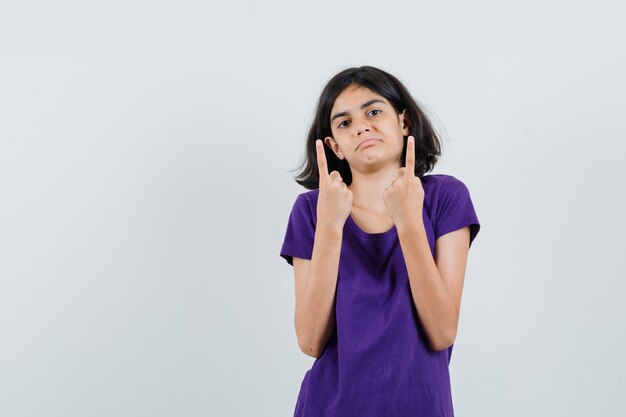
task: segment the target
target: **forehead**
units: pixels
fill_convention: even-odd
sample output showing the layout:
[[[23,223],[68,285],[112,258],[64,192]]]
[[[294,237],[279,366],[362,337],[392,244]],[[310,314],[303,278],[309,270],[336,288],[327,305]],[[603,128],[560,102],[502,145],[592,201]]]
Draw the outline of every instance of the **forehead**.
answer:
[[[388,105],[388,101],[382,96],[369,88],[359,85],[350,85],[340,93],[336,99],[331,110],[331,114],[337,111],[346,111],[357,110],[361,104],[373,99],[379,99]]]

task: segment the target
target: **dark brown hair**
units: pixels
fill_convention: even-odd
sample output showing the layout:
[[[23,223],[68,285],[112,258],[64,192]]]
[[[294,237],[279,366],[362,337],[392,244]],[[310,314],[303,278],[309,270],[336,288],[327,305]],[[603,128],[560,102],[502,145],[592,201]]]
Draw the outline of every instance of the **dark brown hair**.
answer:
[[[408,120],[410,133],[415,139],[415,175],[421,178],[426,173],[433,169],[441,152],[441,145],[438,137],[425,113],[418,105],[406,88],[396,77],[380,69],[370,66],[364,66],[345,69],[333,77],[324,88],[318,100],[313,122],[308,133],[304,159],[297,168],[299,172],[295,178],[297,183],[311,190],[319,188],[319,176],[315,141],[332,135],[330,120],[330,113],[336,99],[347,87],[354,84],[367,88],[379,94],[388,100],[398,114],[407,109],[405,116]],[[347,161],[338,158],[325,143],[324,148],[329,172],[335,170],[339,172],[344,183],[349,186],[352,181],[352,175],[350,167]],[[406,144],[408,136],[403,136],[404,144],[400,162],[403,167],[406,159]]]

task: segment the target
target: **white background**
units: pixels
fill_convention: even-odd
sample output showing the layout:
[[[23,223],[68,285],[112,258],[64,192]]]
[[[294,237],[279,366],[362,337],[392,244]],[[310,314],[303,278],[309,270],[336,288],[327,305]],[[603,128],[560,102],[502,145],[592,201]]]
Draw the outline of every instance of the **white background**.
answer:
[[[293,321],[295,299],[293,270],[279,255],[291,206],[303,189],[292,180],[319,92],[331,76],[348,66],[375,65],[397,76],[428,111],[443,139],[443,156],[433,172],[454,175],[468,185],[482,228],[470,251],[459,328],[450,367],[455,411],[460,416],[575,416],[626,415],[626,352],[623,181],[625,91],[624,8],[619,1],[455,1],[451,2],[305,1],[211,3],[204,1],[0,1],[0,416],[291,416],[303,376],[314,360],[298,350]]]

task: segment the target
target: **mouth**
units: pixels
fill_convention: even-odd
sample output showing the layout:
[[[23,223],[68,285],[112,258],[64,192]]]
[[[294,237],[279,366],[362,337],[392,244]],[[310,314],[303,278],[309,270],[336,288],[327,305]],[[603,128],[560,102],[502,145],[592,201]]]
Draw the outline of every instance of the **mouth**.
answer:
[[[356,149],[362,149],[371,146],[380,141],[379,139],[366,139],[359,143],[359,144]]]

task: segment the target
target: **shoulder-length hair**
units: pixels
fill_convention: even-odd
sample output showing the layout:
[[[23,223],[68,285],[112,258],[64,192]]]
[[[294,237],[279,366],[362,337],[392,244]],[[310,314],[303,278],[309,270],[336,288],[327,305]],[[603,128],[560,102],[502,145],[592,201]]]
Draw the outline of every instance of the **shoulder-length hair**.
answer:
[[[310,190],[319,188],[319,175],[316,152],[316,140],[332,135],[330,119],[331,110],[337,97],[349,86],[355,84],[369,89],[379,94],[388,100],[398,114],[405,110],[410,133],[415,139],[415,175],[421,178],[426,173],[433,169],[441,152],[441,145],[438,137],[429,119],[410,94],[405,86],[394,76],[380,69],[370,66],[360,66],[346,69],[337,74],[327,83],[318,100],[313,122],[309,130],[307,138],[304,158],[297,170],[299,171],[295,179],[297,183]],[[352,175],[350,167],[347,161],[338,158],[325,143],[324,148],[329,172],[335,170],[339,172],[344,183],[349,186],[352,181]],[[400,162],[401,166],[405,166],[407,137],[403,136],[404,144]]]

